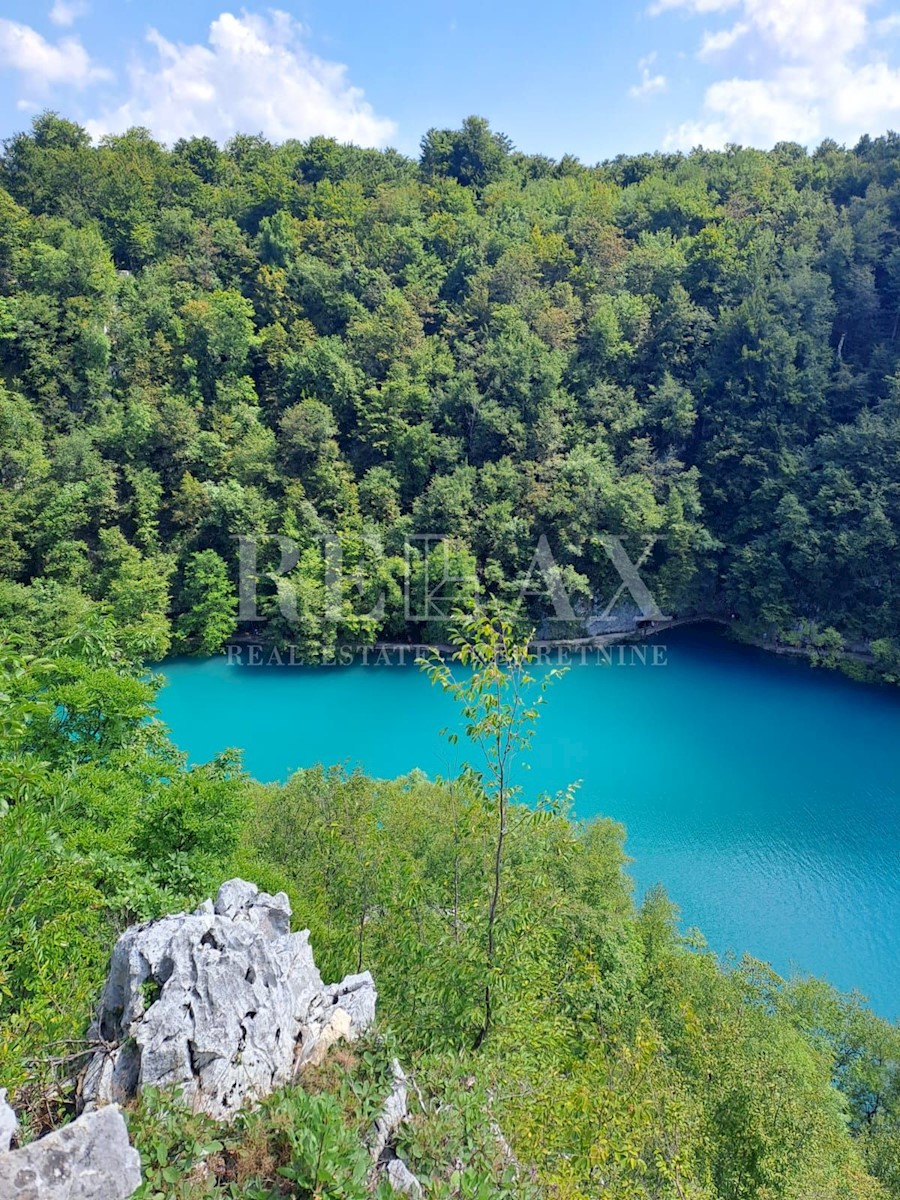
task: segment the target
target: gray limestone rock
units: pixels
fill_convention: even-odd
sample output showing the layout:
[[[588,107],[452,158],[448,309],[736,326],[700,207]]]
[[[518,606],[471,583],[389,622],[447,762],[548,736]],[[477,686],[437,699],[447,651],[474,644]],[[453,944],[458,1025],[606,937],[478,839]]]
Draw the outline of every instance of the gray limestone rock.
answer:
[[[0,1154],[9,1151],[11,1140],[16,1135],[18,1128],[18,1122],[15,1113],[7,1101],[6,1097],[7,1093],[5,1088],[0,1088]]]
[[[400,1158],[395,1157],[388,1162],[384,1172],[394,1192],[414,1197],[414,1200],[421,1200],[423,1193],[421,1183]]]
[[[5,1200],[127,1200],[141,1183],[140,1156],[130,1145],[126,1125],[118,1107],[112,1105],[82,1115],[73,1122],[20,1149],[0,1153],[0,1196]]]
[[[394,1059],[391,1064],[393,1081],[391,1090],[374,1123],[369,1140],[370,1151],[395,1192],[412,1196],[418,1200],[424,1195],[420,1182],[396,1153],[393,1144],[397,1130],[408,1116],[408,1079],[398,1060]]]
[[[406,1119],[408,1112],[408,1098],[407,1077],[399,1063],[395,1058],[391,1064],[393,1079],[392,1089],[374,1122],[370,1138],[370,1148],[374,1158],[378,1158],[392,1140],[400,1124]]]
[[[208,901],[191,914],[179,914],[128,929],[117,942],[92,1037],[98,1045],[82,1079],[82,1105],[128,1100],[143,1086],[180,1088],[184,1101],[217,1119],[229,1119],[246,1103],[257,1101],[291,1080],[302,1066],[320,1061],[329,1045],[340,1038],[353,1039],[374,1020],[376,994],[370,974],[351,976],[341,983],[325,987],[315,964],[306,931],[291,934],[289,901],[283,893],[271,897],[241,879],[222,885],[214,904]]]

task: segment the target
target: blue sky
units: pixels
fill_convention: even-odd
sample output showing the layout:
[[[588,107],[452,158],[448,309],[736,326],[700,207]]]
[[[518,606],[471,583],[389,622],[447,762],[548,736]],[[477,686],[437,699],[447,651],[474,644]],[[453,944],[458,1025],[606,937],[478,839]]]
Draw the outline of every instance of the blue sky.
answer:
[[[569,151],[590,163],[624,152],[737,142],[762,146],[789,139],[814,145],[827,135],[845,142],[900,126],[900,5],[892,0],[564,0],[554,6],[529,0],[453,0],[431,4],[409,0],[314,0],[241,8],[216,0],[5,0],[0,18],[0,137],[27,127],[34,113],[49,106],[86,124],[95,137],[142,123],[164,142],[197,132],[225,140],[233,131],[262,132],[276,140],[320,134],[416,153],[420,137],[429,126],[455,126],[470,112],[486,116],[522,150],[559,156]]]

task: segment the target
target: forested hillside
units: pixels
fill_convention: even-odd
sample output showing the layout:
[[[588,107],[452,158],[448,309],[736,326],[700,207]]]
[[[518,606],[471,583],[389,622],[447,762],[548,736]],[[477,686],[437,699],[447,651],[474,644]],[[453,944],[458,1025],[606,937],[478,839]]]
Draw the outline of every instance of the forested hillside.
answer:
[[[51,114],[5,144],[0,174],[0,615],[5,626],[37,638],[72,629],[101,601],[136,654],[159,658],[173,646],[210,653],[236,629],[237,536],[285,535],[299,543],[297,623],[279,615],[272,583],[260,605],[268,637],[300,643],[312,658],[337,641],[425,635],[403,618],[404,543],[410,534],[449,534],[454,575],[477,569],[484,589],[514,597],[544,535],[578,614],[601,610],[619,583],[599,537],[620,534],[634,559],[653,535],[660,536],[643,573],[664,609],[737,614],[748,628],[772,637],[837,630],[846,641],[872,641],[882,665],[896,668],[900,574],[900,137],[865,139],[851,151],[826,142],[812,155],[799,146],[621,159],[596,167],[520,154],[481,120],[425,135],[420,161],[318,139],[276,146],[257,136],[237,137],[223,149],[201,137],[164,149],[139,129],[93,146],[82,129]],[[326,603],[324,537],[338,535],[348,582],[339,618]],[[275,541],[261,547],[262,565],[279,563]],[[388,599],[383,617],[371,614],[380,593]]]

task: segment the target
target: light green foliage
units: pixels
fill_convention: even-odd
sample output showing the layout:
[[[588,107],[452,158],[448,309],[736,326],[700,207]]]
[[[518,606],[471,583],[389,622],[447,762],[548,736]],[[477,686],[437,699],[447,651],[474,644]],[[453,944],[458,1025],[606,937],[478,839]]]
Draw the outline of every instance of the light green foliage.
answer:
[[[178,1095],[147,1088],[128,1114],[129,1131],[141,1155],[144,1180],[135,1200],[198,1200],[215,1197],[232,1200],[273,1200],[284,1195],[310,1200],[387,1200],[394,1194],[385,1180],[377,1178],[366,1144],[392,1086],[390,1039],[378,1036],[332,1054],[325,1066],[304,1072],[302,1083],[274,1093],[255,1111],[242,1113],[231,1126],[220,1126],[182,1104]],[[402,1131],[397,1145],[423,1179],[428,1197],[438,1200],[463,1195],[472,1200],[535,1199],[540,1193],[532,1186],[519,1187],[521,1172],[499,1163],[484,1090],[460,1073],[459,1063],[445,1059],[446,1074],[416,1100],[416,1112]],[[466,1154],[466,1165],[452,1163],[457,1151]]]
[[[244,785],[235,757],[227,755],[209,765],[189,769],[152,718],[156,682],[143,680],[111,626],[102,624],[49,644],[41,658],[6,643],[0,647],[0,1076],[19,1091],[26,1118],[40,1112],[43,1094],[53,1095],[55,1080],[66,1080],[77,1066],[91,1010],[96,1002],[114,936],[126,923],[198,902],[218,883],[239,836]]]
[[[785,638],[789,645],[801,647],[808,651],[813,665],[818,666],[834,667],[838,665],[844,649],[844,642],[840,632],[833,628],[821,630],[814,624],[803,622],[798,629],[790,631]]]
[[[143,1088],[138,1106],[128,1114],[129,1134],[140,1154],[143,1182],[136,1195],[141,1200],[194,1200],[216,1194],[211,1181],[191,1177],[191,1172],[225,1148],[214,1123],[204,1115],[192,1112],[177,1096],[154,1088]]]
[[[309,1097],[300,1090],[291,1099],[282,1136],[287,1143],[288,1161],[279,1168],[279,1175],[289,1181],[302,1194],[321,1196],[323,1200],[364,1200],[368,1194],[367,1179],[371,1166],[369,1158],[356,1133],[346,1122],[340,1105],[330,1097]]]
[[[471,617],[460,616],[454,639],[456,646],[454,658],[462,668],[470,668],[472,673],[461,679],[455,678],[451,668],[438,654],[432,662],[422,662],[433,683],[441,687],[456,700],[464,720],[466,737],[480,753],[482,762],[466,768],[476,786],[485,796],[494,829],[492,878],[487,909],[484,957],[484,1013],[476,1041],[476,1050],[490,1032],[494,1005],[494,976],[497,966],[498,937],[508,838],[517,831],[510,826],[509,806],[521,789],[512,780],[517,761],[529,748],[543,692],[562,672],[551,672],[539,683],[528,671],[529,655],[528,638],[517,639],[511,622],[502,616],[477,612]],[[452,744],[458,740],[456,732],[448,734]]]
[[[900,682],[900,641],[888,638],[879,639],[872,643],[872,651],[875,658],[876,667],[881,671],[889,682]]]

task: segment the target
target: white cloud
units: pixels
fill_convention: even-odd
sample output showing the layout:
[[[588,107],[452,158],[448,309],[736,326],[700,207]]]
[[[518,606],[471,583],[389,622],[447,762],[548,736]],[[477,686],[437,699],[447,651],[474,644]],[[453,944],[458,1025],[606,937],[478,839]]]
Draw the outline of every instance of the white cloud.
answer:
[[[674,10],[681,10],[691,15],[711,14],[739,7],[743,10],[744,26],[754,29],[781,53],[794,57],[802,57],[814,49],[827,46],[833,53],[845,53],[864,42],[867,30],[866,10],[879,0],[658,0],[649,11],[655,15]]]
[[[54,24],[67,27],[72,25],[79,18],[88,12],[88,4],[83,0],[56,0],[49,14],[50,19]]]
[[[666,90],[668,82],[663,74],[651,74],[651,68],[657,57],[656,51],[638,61],[638,68],[641,74],[641,83],[629,88],[629,96],[634,99],[643,99]]]
[[[702,114],[669,132],[667,146],[686,149],[699,143],[711,148],[734,142],[768,147],[783,139],[812,145],[828,135],[851,142],[865,132],[877,133],[900,119],[900,72],[887,62],[877,38],[900,25],[892,16],[872,25],[868,12],[879,0],[658,0],[651,12],[679,10],[693,16],[739,8],[739,20],[730,28],[704,33],[697,57],[706,60],[741,43],[746,49],[746,75],[717,81],[706,89]]]
[[[698,53],[698,57],[705,59],[729,50],[739,42],[750,30],[750,26],[746,23],[741,22],[729,29],[713,33],[708,31],[704,33],[702,44]]]
[[[742,0],[749,21],[783,54],[796,59],[822,54],[825,60],[849,53],[864,43],[867,35],[867,10],[876,0]]]
[[[853,71],[845,72],[834,91],[833,100],[833,112],[840,122],[861,132],[866,131],[876,133],[884,129],[886,124],[897,119],[900,114],[900,70],[892,68],[882,61],[867,64]]]
[[[730,142],[753,145],[770,145],[782,141],[809,142],[819,136],[821,117],[817,101],[817,89],[805,72],[785,70],[777,79],[767,81],[734,79],[717,83],[708,89],[704,100],[708,115],[705,120],[684,123],[666,139],[670,148],[688,149],[701,144],[709,148],[720,148]]]
[[[43,93],[52,85],[64,84],[82,88],[99,81],[111,78],[111,73],[95,64],[77,38],[66,37],[53,44],[29,26],[0,17],[0,67],[18,71],[24,76],[28,85]]]
[[[736,6],[741,0],[656,0],[649,10],[653,16],[669,10],[684,9],[693,14],[705,14],[727,10]]]
[[[207,45],[172,43],[152,28],[146,38],[156,52],[155,62],[135,61],[129,71],[130,94],[124,103],[87,123],[93,136],[122,131],[134,125],[145,126],[166,143],[186,135],[205,134],[223,140],[238,132],[262,132],[276,140],[294,137],[303,139],[319,134],[365,145],[383,145],[395,134],[395,123],[376,114],[360,89],[347,82],[345,66],[320,59],[303,45],[303,28],[284,12],[272,11],[267,17],[244,12],[239,17],[224,11],[211,23]]]

